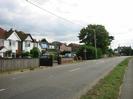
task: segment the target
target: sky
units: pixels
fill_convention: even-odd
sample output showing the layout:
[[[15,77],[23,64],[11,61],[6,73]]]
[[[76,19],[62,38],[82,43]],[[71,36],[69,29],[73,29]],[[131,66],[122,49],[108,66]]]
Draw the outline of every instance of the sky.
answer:
[[[133,48],[133,12],[132,14],[133,5],[132,7],[133,1],[131,0],[28,0],[31,2],[38,5],[39,6],[47,11],[45,11],[44,11],[29,3],[25,0],[0,0],[0,27],[1,27],[8,30],[12,28],[26,32],[32,34],[34,38],[39,39],[45,38],[50,42],[55,41],[59,41],[69,43],[79,43],[78,35],[81,29],[89,24],[97,24],[104,25],[106,29],[109,33],[109,35],[114,36],[115,40],[112,43],[110,47],[115,48],[119,46],[132,46]],[[47,12],[48,11],[54,14],[56,15],[53,15]],[[64,18],[65,20],[61,19]]]

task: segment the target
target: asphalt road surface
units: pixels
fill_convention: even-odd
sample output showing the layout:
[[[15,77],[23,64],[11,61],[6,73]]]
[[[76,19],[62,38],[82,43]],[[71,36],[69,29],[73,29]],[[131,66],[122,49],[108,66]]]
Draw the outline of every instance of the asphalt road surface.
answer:
[[[53,67],[46,69],[37,70],[30,72],[16,73],[18,74],[2,75],[0,77],[0,99],[77,99],[95,84],[96,84],[97,81],[104,76],[111,70],[119,63],[127,57],[114,57],[116,58],[111,58],[95,60],[91,60],[74,64],[61,65],[59,66]]]

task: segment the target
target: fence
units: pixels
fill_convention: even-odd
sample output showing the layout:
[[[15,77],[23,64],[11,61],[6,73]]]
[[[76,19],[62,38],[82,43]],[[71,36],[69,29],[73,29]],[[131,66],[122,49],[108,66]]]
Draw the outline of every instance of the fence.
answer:
[[[39,59],[0,59],[0,72],[9,71],[21,69],[28,68],[32,68],[39,67]]]

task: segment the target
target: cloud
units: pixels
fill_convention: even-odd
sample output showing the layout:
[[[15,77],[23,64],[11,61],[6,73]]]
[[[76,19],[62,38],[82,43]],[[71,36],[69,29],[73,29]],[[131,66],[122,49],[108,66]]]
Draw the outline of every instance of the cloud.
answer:
[[[77,0],[70,0],[72,1],[66,0],[31,0],[29,1],[36,2],[42,7],[61,17],[65,18],[73,22],[73,23],[62,20],[62,19],[52,15],[47,12],[43,11],[36,7],[30,4],[24,0],[1,0],[0,3],[0,26],[6,29],[13,28],[24,31],[25,32],[31,33],[32,35],[37,36],[41,38],[43,36],[51,40],[56,40],[64,42],[77,42],[78,40],[77,36],[79,32],[83,25],[84,27],[88,24],[100,24],[104,25],[111,35],[115,36],[115,40],[113,42],[113,46],[118,46],[118,44],[124,45],[125,44],[129,45],[133,43],[131,39],[132,35],[133,25],[132,20],[133,14],[131,13],[133,8],[132,5],[132,1],[130,0],[109,0],[111,1],[103,0]],[[120,41],[125,40],[122,42]],[[79,25],[76,24],[81,24]],[[130,39],[128,40],[125,39]]]

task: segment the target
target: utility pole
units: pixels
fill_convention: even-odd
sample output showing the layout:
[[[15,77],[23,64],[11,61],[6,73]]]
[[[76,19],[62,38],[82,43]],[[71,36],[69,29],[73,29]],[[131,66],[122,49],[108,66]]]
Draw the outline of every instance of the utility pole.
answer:
[[[95,29],[93,29],[94,35],[94,39],[95,51],[95,57],[97,60],[97,47],[96,34]]]
[[[87,60],[86,53],[87,52],[85,47],[84,52],[84,56],[85,60]]]

